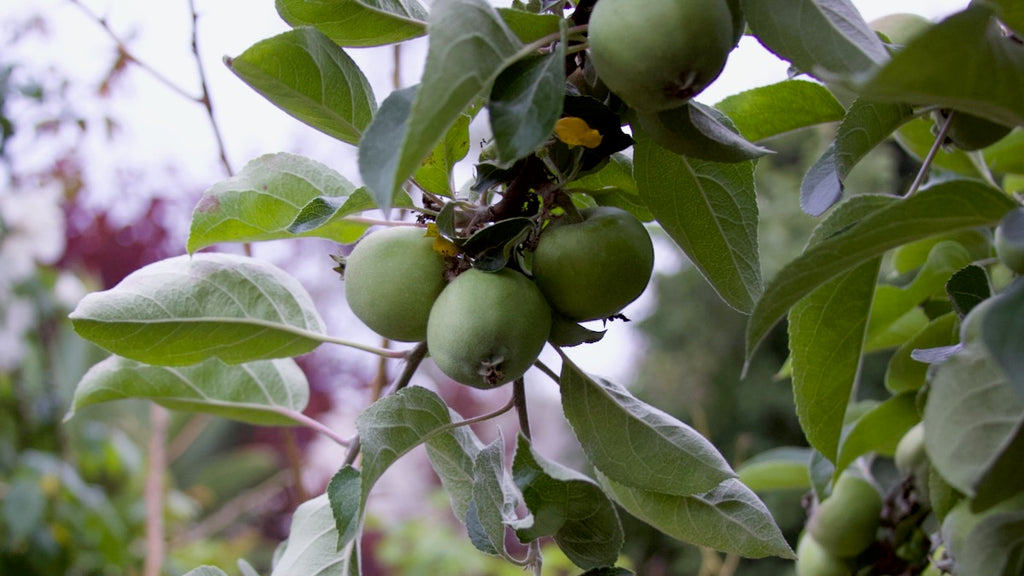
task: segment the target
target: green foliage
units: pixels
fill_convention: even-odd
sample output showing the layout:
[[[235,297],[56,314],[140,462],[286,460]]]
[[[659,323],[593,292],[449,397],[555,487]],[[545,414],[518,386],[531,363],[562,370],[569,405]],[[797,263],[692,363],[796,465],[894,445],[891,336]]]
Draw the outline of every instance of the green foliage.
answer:
[[[688,54],[692,38],[658,33],[662,5],[640,3],[624,14],[644,28],[624,39],[606,33],[615,0],[600,0],[587,30],[588,11],[570,2],[518,2],[499,11],[483,0],[436,0],[428,13],[416,2],[353,0],[331,3],[278,0],[277,9],[294,30],[259,43],[228,62],[239,76],[286,113],[358,148],[362,190],[321,164],[286,154],[258,158],[234,178],[211,186],[194,212],[187,256],[140,268],[114,289],[87,296],[70,316],[77,333],[115,353],[82,378],[73,409],[121,398],[145,398],[178,410],[212,413],[249,422],[326,427],[302,417],[306,385],[289,359],[328,341],[407,361],[396,385],[357,418],[358,439],[326,492],[297,509],[288,541],[276,556],[272,574],[359,574],[368,498],[382,475],[402,456],[423,444],[473,548],[513,565],[541,570],[540,539],[549,537],[583,574],[626,574],[616,563],[641,531],[747,558],[800,558],[798,573],[917,573],[943,562],[957,575],[1019,573],[1021,464],[1024,460],[1023,282],[995,258],[992,230],[1020,203],[1000,187],[1022,174],[1020,130],[951,152],[927,119],[938,108],[1014,128],[1024,124],[1024,48],[1002,32],[997,16],[1014,29],[1021,15],[1007,3],[980,3],[887,44],[847,1],[701,0],[713,20],[701,32],[713,50],[684,63],[685,101],[714,78],[745,20],[758,42],[817,82],[792,79],[732,96],[718,104],[648,102],[651,82],[680,81],[674,54]],[[553,220],[578,221],[594,206],[621,207],[673,241],[692,267],[679,276],[677,294],[656,280],[661,306],[644,324],[655,337],[633,392],[586,373],[561,348],[599,341],[602,333],[551,314],[538,285],[548,273],[541,249]],[[394,219],[413,213],[430,238],[428,253],[445,273],[442,295],[401,314],[429,314],[426,342],[401,351],[381,350],[327,335],[312,297],[287,273],[253,258],[194,252],[215,244],[315,236],[349,244],[364,232],[370,209]],[[539,365],[560,387],[559,401],[581,449],[582,472],[541,455],[545,439],[530,435],[524,378],[547,342],[560,350],[561,372]],[[373,93],[343,47],[389,44],[427,34],[427,60],[419,84],[391,92],[376,110]],[[498,412],[462,419],[441,395],[409,382],[428,356],[451,379],[485,390],[514,380],[510,404]],[[786,512],[766,504],[773,492],[810,490],[814,513],[809,532],[837,561],[808,569],[808,536],[793,554],[798,529],[779,527]],[[23,539],[42,512],[38,490],[21,480],[10,487],[20,497],[3,511],[8,528]],[[510,466],[502,435],[486,446],[470,427],[514,408],[521,426]],[[927,460],[911,479],[891,462],[901,437],[923,420]],[[774,433],[795,406],[800,436],[776,444],[754,435],[755,458],[738,467],[750,431]],[[469,123],[486,110],[492,138],[476,158],[469,157]],[[905,182],[869,174],[894,149],[911,165]],[[363,304],[396,313],[387,303],[399,281],[370,281]],[[989,308],[975,338],[958,338],[962,317],[978,306]],[[576,290],[575,300],[610,289],[604,281]],[[457,166],[473,163],[474,180],[456,183]],[[948,545],[951,561],[928,555],[932,543]],[[608,63],[619,57],[644,65],[624,70]],[[528,549],[525,559],[508,547],[513,537]],[[598,242],[588,238],[585,257],[599,256]],[[667,396],[665,410],[639,397]],[[577,321],[606,315],[563,312]],[[379,265],[399,263],[397,256],[377,255]],[[835,131],[807,128],[838,122]],[[689,414],[693,428],[672,413]]]

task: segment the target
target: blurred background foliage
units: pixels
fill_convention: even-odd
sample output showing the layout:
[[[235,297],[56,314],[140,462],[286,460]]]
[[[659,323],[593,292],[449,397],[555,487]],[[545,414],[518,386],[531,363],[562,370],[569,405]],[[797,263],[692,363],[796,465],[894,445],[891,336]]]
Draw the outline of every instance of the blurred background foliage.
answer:
[[[29,63],[4,61],[0,59],[0,288],[0,574],[88,576],[140,575],[145,552],[144,490],[149,432],[149,407],[136,401],[103,405],[63,422],[77,380],[103,353],[74,336],[65,317],[83,293],[112,286],[127,273],[153,261],[184,251],[176,223],[201,191],[196,189],[172,202],[156,196],[145,201],[130,220],[113,215],[111,207],[92,204],[77,147],[91,130],[116,139],[117,116],[88,122],[67,94],[68,80],[52,69],[33,69]],[[772,447],[805,445],[795,417],[789,381],[776,375],[786,360],[785,326],[777,328],[742,380],[744,316],[725,306],[696,270],[684,263],[677,271],[654,278],[655,312],[636,322],[643,344],[630,387],[639,397],[690,424],[710,438],[735,466]],[[164,520],[170,546],[164,574],[179,575],[203,563],[230,570],[243,557],[265,574],[277,543],[286,536],[290,513],[309,492],[297,480],[310,434],[259,430],[210,417],[181,414],[172,416],[166,448],[169,464],[165,474]],[[476,552],[451,513],[436,481],[428,501],[408,500],[415,513],[399,522],[371,518],[365,543],[366,574],[405,576],[433,575],[512,576],[522,570]],[[831,127],[781,137],[768,144],[776,153],[758,162],[762,262],[768,279],[801,250],[815,222],[799,210],[799,180],[825,147]],[[622,514],[629,540],[625,562],[645,576],[714,574],[750,576],[791,574],[791,562],[732,560],[673,540]],[[904,190],[915,165],[897,147],[884,145],[860,165],[847,181],[849,193]],[[315,358],[303,360],[314,389],[310,415],[324,414],[336,407],[338,375],[351,367],[317,364]],[[762,494],[792,544],[804,523],[801,492]],[[575,573],[556,547],[545,547],[545,575],[566,576]],[[117,85],[111,79],[125,71],[122,55],[112,54],[110,76],[96,80],[94,97],[101,100]],[[5,44],[30,31],[46,34],[44,19],[4,26]],[[453,394],[453,408],[475,413],[474,396]],[[50,151],[44,162],[24,163],[16,155],[39,149]],[[355,373],[349,380],[368,388],[374,375]],[[117,196],[132,193],[131,179],[125,179]],[[865,379],[879,378],[867,369]]]

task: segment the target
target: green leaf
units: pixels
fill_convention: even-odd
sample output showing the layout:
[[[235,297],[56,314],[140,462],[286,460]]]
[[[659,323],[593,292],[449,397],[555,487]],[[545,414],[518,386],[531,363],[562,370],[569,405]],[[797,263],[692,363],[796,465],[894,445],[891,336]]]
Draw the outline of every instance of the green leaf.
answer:
[[[298,423],[291,415],[301,413],[307,405],[310,390],[305,375],[295,362],[289,358],[230,365],[213,358],[194,365],[177,367],[155,366],[112,355],[91,367],[78,383],[67,419],[83,407],[105,402],[133,398],[151,400],[169,409],[210,414],[252,424],[265,426],[276,425],[293,426]]]
[[[996,362],[1007,376],[1009,385],[1020,399],[1024,400],[1024,336],[1024,280],[1019,278],[993,302],[982,323],[982,340]]]
[[[760,558],[771,556],[793,559],[795,555],[763,502],[737,479],[728,479],[707,493],[689,496],[670,495],[624,486],[599,473],[598,477],[601,483],[627,512],[664,533],[681,541],[750,558]]]
[[[311,200],[301,209],[287,228],[288,232],[297,236],[320,236],[345,244],[352,243],[359,239],[367,228],[367,224],[346,220],[349,216],[376,207],[366,188],[359,188],[348,197],[320,196]],[[412,207],[411,202],[398,202],[401,207]],[[400,198],[407,200],[407,195]]]
[[[955,559],[960,573],[999,576],[1014,576],[1024,572],[1024,513],[1024,497],[1019,496],[985,513],[969,531],[963,541],[962,550],[957,550]]]
[[[374,484],[387,469],[404,454],[417,446],[450,430],[452,421],[448,407],[438,395],[422,387],[415,386],[405,388],[394,394],[378,400],[356,418],[356,424],[360,439],[362,462],[361,508],[365,509],[365,502]]]
[[[452,509],[458,519],[465,519],[473,498],[473,492],[476,479],[475,464],[480,452],[483,448],[483,444],[468,425],[451,429],[451,433],[434,435],[426,443],[427,453],[433,468],[449,497]],[[452,420],[459,420],[453,412],[450,416]]]
[[[996,172],[1018,174],[1024,174],[1024,130],[1019,129],[982,151],[985,160],[990,169]]]
[[[358,539],[353,539],[341,551],[337,549],[339,535],[335,526],[335,521],[327,494],[323,494],[300,505],[294,513],[289,532],[289,538],[272,571],[270,576],[291,576],[304,575],[331,576],[357,576],[360,572],[359,568],[360,560]]]
[[[702,273],[726,303],[742,312],[749,312],[761,295],[762,283],[757,243],[758,211],[755,192],[752,163],[723,164],[685,158],[656,145],[648,136],[641,132],[635,135],[634,175],[643,202],[661,225]]]
[[[75,332],[115,354],[147,363],[171,366],[194,364],[209,358],[218,358],[232,364],[262,359],[296,356],[311,351],[324,340],[324,326],[309,294],[295,278],[269,263],[239,255],[202,253],[192,256],[180,256],[159,261],[134,271],[111,289],[90,294],[81,300],[70,316]]]
[[[913,271],[923,266],[935,245],[941,242],[951,240],[958,242],[967,248],[974,260],[990,258],[992,249],[992,232],[985,228],[959,230],[953,233],[930,237],[903,245],[893,251],[891,255],[890,264],[894,272],[898,275],[903,275]]]
[[[1015,203],[1001,192],[978,182],[962,180],[955,180],[939,183],[867,216],[842,233],[826,239],[812,246],[782,269],[755,306],[747,330],[747,359],[771,328],[794,303],[830,279],[900,245],[927,237],[974,227],[995,225]]]
[[[1021,427],[1024,422],[1024,403],[1010,387],[1006,377],[981,346],[973,345],[965,348],[944,363],[935,367],[924,415],[926,449],[932,464],[950,484],[971,498],[994,489],[998,492],[1000,487],[990,484],[1002,482],[1004,489],[1020,490],[1018,482],[1024,461],[1021,452]],[[1007,467],[1016,472],[1017,476],[1004,474]],[[993,498],[992,493],[987,493],[985,498]]]
[[[797,302],[789,312],[790,361],[796,410],[801,426],[811,445],[832,462],[836,459],[843,418],[859,370],[868,313],[871,306],[881,260],[875,258],[830,280]],[[895,200],[889,197],[859,196],[837,208],[813,232],[808,245],[813,246],[831,237]]]
[[[745,139],[755,142],[815,125],[843,120],[846,111],[832,93],[819,83],[803,80],[787,80],[777,83],[752,89],[730,96],[715,104],[716,108],[727,115]]]
[[[531,516],[517,523],[516,532],[521,542],[528,542],[544,536],[552,536],[559,547],[574,564],[585,570],[612,565],[617,561],[625,537],[614,505],[593,480],[538,455],[524,436],[520,436],[513,464],[513,479],[521,491]]]
[[[992,291],[987,272],[980,266],[972,264],[964,267],[954,273],[949,279],[945,287],[945,291],[954,309],[961,317],[965,315],[979,303],[991,297]]]
[[[227,66],[240,78],[268,100],[293,117],[343,142],[356,145],[376,110],[376,100],[369,82],[357,65],[340,47],[315,28],[299,28],[258,42],[237,57],[224,59]]]
[[[486,553],[508,557],[505,547],[506,526],[514,523],[517,519],[515,510],[518,500],[516,489],[505,470],[504,464],[505,450],[503,437],[499,435],[495,441],[479,451],[475,460],[473,471],[475,481],[471,490],[472,501],[465,517],[469,536],[474,545],[480,550]]]
[[[916,391],[924,386],[929,365],[914,359],[912,355],[915,350],[924,350],[954,345],[959,339],[959,323],[957,314],[950,312],[931,321],[927,326],[898,348],[896,352],[889,361],[885,377],[885,386],[893,394]]]
[[[704,492],[735,475],[723,457],[711,443],[693,429],[669,415],[638,400],[618,385],[586,375],[569,359],[563,355],[563,365],[560,379],[563,410],[578,440],[591,463],[605,475],[622,484],[652,491],[678,495],[687,495]]]
[[[634,131],[642,130],[655,142],[666,149],[686,157],[716,162],[731,163],[754,159],[771,153],[771,150],[752,143],[745,139],[732,128],[729,119],[716,109],[692,101],[686,105],[658,112],[638,113],[638,122],[633,122]]]
[[[361,475],[359,470],[349,465],[345,465],[331,478],[326,491],[335,523],[335,531],[338,535],[336,549],[340,550],[355,539],[359,533],[362,515],[360,505],[361,483]]]
[[[513,8],[499,8],[498,12],[506,24],[517,36],[524,43],[530,43],[545,37],[559,32],[563,19],[553,14],[536,14]]]
[[[44,526],[47,503],[47,498],[39,484],[25,479],[20,479],[5,487],[4,499],[0,506],[0,512],[7,537],[17,541],[23,541],[32,537],[34,533]]]
[[[276,0],[276,7],[280,17],[293,27],[314,26],[323,32],[333,41],[342,46],[374,46],[399,42],[423,35],[426,31],[426,11],[417,0]]]
[[[835,140],[815,165],[808,170],[801,184],[801,208],[808,214],[817,216],[822,214],[840,199],[846,178],[859,161],[878,145],[888,139],[894,130],[913,117],[913,110],[909,105],[882,103],[858,100],[851,105],[839,127]]]
[[[1018,33],[1024,30],[1024,6],[1016,0],[992,0],[991,3],[994,6],[1001,21]]]
[[[376,204],[388,212],[403,182],[395,180],[395,172],[399,169],[400,154],[396,152],[400,150],[407,138],[412,105],[419,87],[416,85],[394,91],[385,98],[359,145],[358,163],[361,176],[370,190]],[[414,168],[407,178],[420,168]]]
[[[338,172],[312,159],[286,153],[278,153],[261,156],[251,161],[236,175],[214,185],[204,192],[193,213],[187,247],[189,254],[221,242],[254,242],[306,236],[318,236],[344,243],[353,242],[366,229],[364,225],[342,221],[341,217],[374,208],[374,204],[365,191],[359,190]],[[333,207],[331,225],[327,226],[325,221],[314,227],[307,226],[291,229],[312,220],[311,203],[330,203]]]
[[[893,456],[899,439],[912,427],[920,421],[916,405],[916,393],[908,393],[895,396],[878,405],[855,421],[843,437],[836,463],[836,477],[858,457],[871,452],[885,456]]]
[[[565,89],[565,66],[564,43],[560,42],[552,53],[525,58],[510,65],[496,78],[491,90],[488,111],[499,163],[509,164],[532,153],[550,137],[555,124],[562,112]]]
[[[240,576],[260,576],[258,572],[245,560],[239,557],[236,564],[239,570]]]
[[[360,173],[382,209],[389,210],[393,198],[404,182],[414,174],[423,160],[468,106],[490,87],[499,72],[515,59],[522,45],[486,0],[438,0],[432,6],[428,52],[422,82],[414,97],[404,92],[390,113],[382,118],[384,105],[369,127],[359,150]]]
[[[741,0],[742,11],[750,29],[756,37],[769,51],[790,62],[799,70],[823,80],[853,77],[873,70],[889,58],[885,46],[849,0],[795,0],[781,3],[773,0]]]
[[[585,327],[580,324],[569,319],[554,311],[552,313],[552,325],[548,340],[554,347],[572,347],[586,343],[593,343],[601,340],[607,331],[595,331]]]
[[[794,398],[800,424],[810,444],[830,460],[836,461],[843,419],[859,369],[867,322],[881,261],[877,257],[830,280],[796,303],[789,312],[789,330]]]
[[[436,195],[448,197],[452,197],[454,189],[452,181],[452,172],[455,165],[467,155],[469,148],[469,128],[472,118],[471,114],[461,114],[448,131],[443,139],[439,141],[432,151],[417,170],[414,177],[418,186]]]
[[[927,259],[911,283],[905,287],[881,284],[876,290],[869,320],[866,349],[872,351],[901,345],[927,325],[928,319],[918,306],[931,297],[942,294],[949,279],[957,272],[969,264],[971,257],[966,248],[957,241],[945,240],[933,245]]]
[[[568,191],[585,194],[593,198],[596,204],[604,206],[608,205],[618,207],[629,211],[642,221],[647,222],[651,221],[654,217],[642,202],[636,183],[633,177],[633,163],[631,158],[620,153],[616,153],[609,157],[609,161],[598,171],[590,173],[571,183],[566,187]]]
[[[468,238],[461,246],[463,252],[472,258],[474,267],[480,269],[488,271],[497,271],[505,267],[514,249],[525,241],[535,228],[534,222],[527,218],[518,217],[502,220],[478,231]]]
[[[769,450],[756,455],[743,463],[737,470],[739,481],[755,492],[762,492],[778,490],[807,490],[811,487],[811,483],[808,469],[811,459],[812,450],[800,447],[783,447]]]
[[[990,10],[981,3],[976,3],[969,8],[938,23],[916,37],[860,87],[864,96],[873,99],[948,107],[1010,126],[1024,125],[1024,46],[1003,35]]]

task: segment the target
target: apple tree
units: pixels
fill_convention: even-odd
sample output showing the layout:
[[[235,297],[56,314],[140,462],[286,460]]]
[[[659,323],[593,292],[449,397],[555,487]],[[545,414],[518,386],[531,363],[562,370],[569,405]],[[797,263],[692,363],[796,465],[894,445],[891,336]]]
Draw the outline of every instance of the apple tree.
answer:
[[[212,184],[194,209],[186,255],[144,266],[110,290],[87,295],[70,316],[77,333],[113,354],[90,370],[78,385],[73,410],[121,398],[146,398],[171,409],[207,413],[263,426],[310,426],[349,448],[324,494],[299,506],[271,575],[360,574],[361,531],[374,484],[401,455],[422,444],[475,548],[541,574],[540,538],[550,539],[587,575],[622,575],[623,513],[682,541],[749,558],[790,557],[799,575],[890,574],[1020,575],[1024,566],[1024,244],[1024,219],[1016,192],[1024,180],[1024,10],[1012,0],[977,1],[938,23],[902,14],[868,24],[849,0],[519,0],[500,8],[485,0],[434,0],[428,10],[416,0],[276,0],[277,12],[292,28],[224,61],[237,77],[290,116],[358,149],[359,187],[322,162],[286,153],[257,157],[231,179]],[[747,362],[775,325],[786,322],[796,414],[810,448],[768,451],[735,470],[714,445],[690,427],[618,385],[588,373],[571,359],[571,347],[591,345],[604,334],[580,323],[605,318],[609,330],[650,279],[654,256],[649,227],[664,230],[727,305],[747,315]],[[831,131],[832,143],[805,175],[798,194],[801,209],[820,220],[803,251],[771,279],[761,275],[755,171],[776,136],[813,127]],[[358,436],[347,439],[302,414],[309,390],[293,358],[324,344],[347,346],[403,361],[401,376],[357,420]],[[203,250],[226,242],[248,243],[310,236],[356,246],[336,263],[353,313],[382,336],[408,345],[384,349],[328,333],[312,299],[296,278],[263,260]],[[452,380],[511,398],[505,409],[519,412],[519,435],[485,444],[469,428],[497,414],[456,414],[437,393],[408,383],[423,362],[433,362]],[[534,377],[558,383],[563,411],[589,465],[580,472],[539,454],[524,401]],[[720,73],[745,34],[791,65],[791,78],[707,105],[694,100]],[[419,83],[378,98],[347,50],[400,43],[423,35],[429,48]],[[919,160],[919,173],[908,189],[847,194],[843,182],[866,154],[892,140]],[[788,543],[757,493],[781,486],[808,490],[808,524],[798,543]],[[854,400],[863,357],[878,350],[892,351],[884,382],[890,398],[867,406]],[[477,118],[491,129],[485,147],[470,147],[469,126]],[[537,360],[547,345],[562,359],[558,371]],[[470,182],[455,182],[459,163],[475,168]],[[525,557],[508,551],[509,536],[528,546]],[[205,566],[193,574],[223,574]]]

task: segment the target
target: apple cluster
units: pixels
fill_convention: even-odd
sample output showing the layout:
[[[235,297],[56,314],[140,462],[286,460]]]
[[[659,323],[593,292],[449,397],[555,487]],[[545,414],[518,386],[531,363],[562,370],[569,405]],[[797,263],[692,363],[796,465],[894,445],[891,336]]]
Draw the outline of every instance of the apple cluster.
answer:
[[[651,238],[641,222],[629,212],[611,206],[581,209],[579,221],[569,222],[566,216],[552,219],[539,235],[527,272],[509,267],[494,272],[471,268],[448,280],[446,258],[422,228],[403,226],[374,231],[359,242],[346,260],[344,270],[346,298],[353,313],[371,329],[385,338],[407,342],[426,342],[431,357],[440,370],[455,381],[478,388],[492,388],[517,379],[533,365],[550,336],[554,314],[577,323],[614,316],[643,293],[652,274],[654,253]]]

